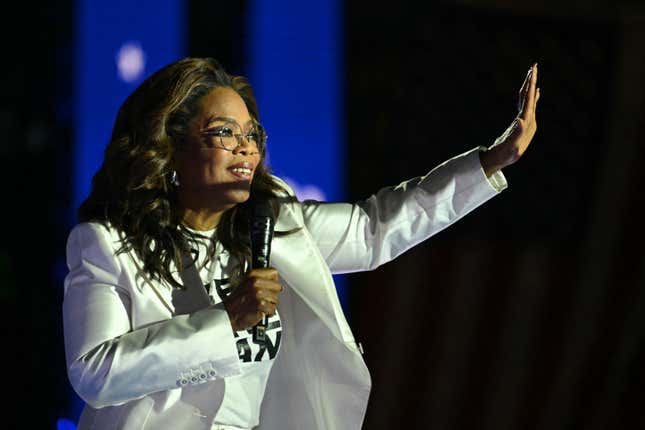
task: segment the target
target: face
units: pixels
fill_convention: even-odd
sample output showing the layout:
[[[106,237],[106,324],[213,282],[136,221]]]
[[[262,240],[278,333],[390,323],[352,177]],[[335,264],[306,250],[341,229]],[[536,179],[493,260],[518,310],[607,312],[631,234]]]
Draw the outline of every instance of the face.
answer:
[[[194,202],[199,201],[204,207],[225,210],[245,201],[249,198],[251,180],[260,161],[260,154],[255,143],[246,139],[242,139],[241,145],[232,150],[223,149],[216,134],[230,135],[230,133],[246,135],[253,129],[252,119],[243,100],[233,89],[221,87],[215,89],[202,99],[200,112],[191,122],[188,127],[188,140],[184,148],[175,153],[175,167],[179,182],[178,191],[182,200]]]

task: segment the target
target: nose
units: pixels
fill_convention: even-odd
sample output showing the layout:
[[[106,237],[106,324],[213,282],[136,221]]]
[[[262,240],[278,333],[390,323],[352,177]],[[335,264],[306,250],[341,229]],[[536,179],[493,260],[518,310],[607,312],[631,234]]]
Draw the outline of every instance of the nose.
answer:
[[[260,152],[259,151],[255,143],[248,138],[244,135],[237,135],[237,141],[238,145],[232,152],[236,154],[239,153],[243,155],[252,155]]]

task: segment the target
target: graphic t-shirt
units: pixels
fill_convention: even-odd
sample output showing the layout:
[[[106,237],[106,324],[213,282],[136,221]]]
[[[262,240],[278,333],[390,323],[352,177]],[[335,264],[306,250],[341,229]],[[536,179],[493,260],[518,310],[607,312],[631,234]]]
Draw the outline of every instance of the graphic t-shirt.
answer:
[[[254,342],[252,328],[235,332],[234,335],[241,367],[241,374],[225,378],[225,391],[222,403],[215,416],[214,424],[225,424],[245,428],[251,428],[258,425],[260,409],[270,371],[279,350],[282,333],[280,318],[277,311],[273,316],[269,316],[265,341],[261,343]],[[208,293],[213,303],[218,303],[239,285],[239,264],[223,247],[218,241],[215,245],[215,256],[211,261],[204,263],[208,254],[208,239],[200,239],[196,245],[199,254],[197,265],[204,287]],[[213,236],[214,230],[197,232],[208,237]]]

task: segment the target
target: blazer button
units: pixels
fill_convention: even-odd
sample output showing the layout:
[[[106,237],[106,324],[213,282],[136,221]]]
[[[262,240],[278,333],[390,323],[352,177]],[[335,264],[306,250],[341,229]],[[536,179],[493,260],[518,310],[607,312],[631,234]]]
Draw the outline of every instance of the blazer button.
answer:
[[[213,378],[216,376],[216,372],[213,370],[209,370],[208,375]]]
[[[197,376],[193,376],[192,378],[191,376],[191,382],[194,383],[198,382],[198,380],[199,380]]]
[[[179,384],[180,386],[184,386],[188,384],[188,380],[181,378],[183,379],[179,380]]]

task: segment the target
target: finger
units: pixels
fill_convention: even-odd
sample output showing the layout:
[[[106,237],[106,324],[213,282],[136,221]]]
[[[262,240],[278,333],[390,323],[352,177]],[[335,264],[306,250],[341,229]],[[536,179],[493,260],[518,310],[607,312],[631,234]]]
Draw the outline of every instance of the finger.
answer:
[[[529,85],[532,68],[529,68],[529,71],[528,71],[519,93],[518,102],[518,112],[521,112],[524,105],[524,102],[526,97],[526,93],[528,89]]]
[[[259,305],[258,310],[268,315],[273,315],[275,312],[276,306],[277,305],[272,303],[262,300]]]
[[[267,290],[271,292],[278,293],[284,289],[280,283],[270,279],[255,278],[252,280],[254,289],[258,291],[261,290]]]
[[[534,110],[536,110],[537,104],[539,100],[540,96],[540,89],[539,86],[536,90],[536,96]]]
[[[256,299],[260,302],[264,300],[265,300],[271,303],[276,304],[278,303],[278,298],[277,293],[268,291],[266,290],[260,290],[256,295]]]
[[[278,282],[279,274],[275,268],[270,267],[268,268],[259,268],[253,269],[249,272],[247,276],[250,277],[262,278],[267,279],[271,279]]]
[[[536,94],[537,78],[538,76],[537,63],[535,63],[532,68],[532,72],[528,91],[527,98],[524,104],[524,109],[521,115],[523,120],[528,120],[532,117],[534,113]]]

